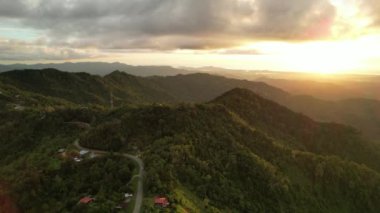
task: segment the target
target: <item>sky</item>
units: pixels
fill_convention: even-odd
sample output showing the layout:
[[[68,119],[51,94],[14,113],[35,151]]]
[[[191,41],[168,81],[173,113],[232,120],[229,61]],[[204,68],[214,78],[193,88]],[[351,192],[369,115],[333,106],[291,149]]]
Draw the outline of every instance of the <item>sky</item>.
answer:
[[[6,64],[21,63],[50,63],[90,61],[121,62],[136,65],[163,65],[196,67],[213,66],[237,69],[311,72],[324,73],[380,73],[380,0],[374,0],[105,0],[0,0],[0,63]]]

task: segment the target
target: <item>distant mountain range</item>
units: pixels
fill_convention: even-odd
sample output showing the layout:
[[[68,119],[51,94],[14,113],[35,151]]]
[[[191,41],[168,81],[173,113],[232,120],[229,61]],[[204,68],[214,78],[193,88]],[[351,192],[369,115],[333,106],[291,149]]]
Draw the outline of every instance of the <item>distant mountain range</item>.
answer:
[[[0,65],[0,72],[15,70],[32,69],[46,69],[51,68],[63,71],[72,72],[85,72],[96,75],[105,76],[117,70],[136,76],[144,77],[151,76],[173,76],[181,74],[205,73],[243,80],[256,81],[264,82],[270,85],[281,89],[294,95],[309,95],[317,98],[334,101],[349,99],[363,98],[380,100],[380,84],[380,76],[372,75],[347,74],[327,75],[308,73],[282,72],[259,70],[234,70],[215,67],[201,67],[197,68],[187,67],[181,67],[175,68],[168,66],[133,66],[121,63],[85,62],[79,63],[36,64],[32,65],[21,64],[7,65]]]
[[[38,102],[35,98],[30,98],[31,94],[42,99],[50,98],[46,103],[68,102],[74,104],[96,104],[109,107],[111,92],[115,106],[120,106],[125,104],[164,103],[193,102],[197,103],[206,102],[229,90],[237,87],[246,88],[262,96],[319,121],[343,123],[350,125],[360,130],[369,138],[376,141],[380,141],[380,101],[365,99],[347,99],[339,101],[327,101],[309,96],[293,95],[282,90],[261,82],[233,79],[202,73],[161,77],[138,77],[118,71],[109,74],[103,77],[84,73],[73,73],[63,72],[53,69],[43,70],[23,70],[0,73],[1,92],[0,96],[4,107],[6,102],[16,105],[28,105],[25,103],[35,103],[31,106],[41,105],[42,101]],[[30,100],[20,100],[24,98]],[[9,95],[13,93],[18,95]]]
[[[195,72],[182,69],[178,69],[168,66],[134,66],[116,62],[115,63],[93,62],[84,62],[72,63],[68,62],[66,63],[61,63],[39,64],[31,64],[33,65],[23,64],[0,65],[0,72],[15,70],[32,69],[44,69],[53,68],[59,70],[70,72],[86,72],[91,74],[103,76],[108,74],[116,70],[120,70],[133,75],[140,76],[155,76],[153,75],[164,76],[182,74],[187,74]]]

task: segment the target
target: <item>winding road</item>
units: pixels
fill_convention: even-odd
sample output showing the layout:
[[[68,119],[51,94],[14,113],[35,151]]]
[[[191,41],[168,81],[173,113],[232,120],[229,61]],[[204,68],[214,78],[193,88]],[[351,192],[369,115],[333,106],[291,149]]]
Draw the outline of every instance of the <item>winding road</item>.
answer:
[[[135,178],[137,176],[139,179],[137,188],[135,203],[133,213],[140,213],[143,200],[143,185],[144,169],[144,165],[142,160],[136,156],[124,153],[112,153],[116,155],[125,157],[137,163],[139,168],[139,174],[133,177]],[[110,152],[99,150],[90,149],[90,148],[83,147],[79,144],[79,140],[75,140],[74,145],[79,149],[85,149],[90,151],[96,154],[101,155],[109,154]]]

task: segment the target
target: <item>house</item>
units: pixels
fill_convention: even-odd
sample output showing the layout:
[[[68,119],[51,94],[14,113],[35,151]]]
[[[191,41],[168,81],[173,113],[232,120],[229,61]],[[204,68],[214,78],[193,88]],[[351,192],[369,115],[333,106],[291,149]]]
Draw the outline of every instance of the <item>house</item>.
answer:
[[[133,194],[127,193],[125,193],[124,196],[125,198],[124,203],[129,203],[131,200],[133,196]]]
[[[95,199],[88,196],[85,197],[81,198],[79,202],[79,203],[84,204],[88,204],[93,202],[94,200]]]
[[[82,156],[86,155],[90,152],[88,150],[82,150],[79,152],[80,156]]]
[[[75,157],[74,156],[74,161],[77,162],[81,162],[83,160],[81,158]]]
[[[125,193],[125,198],[129,198],[133,197],[133,194],[127,193]]]
[[[167,198],[165,197],[158,196],[154,198],[154,204],[161,207],[166,207],[170,204]]]

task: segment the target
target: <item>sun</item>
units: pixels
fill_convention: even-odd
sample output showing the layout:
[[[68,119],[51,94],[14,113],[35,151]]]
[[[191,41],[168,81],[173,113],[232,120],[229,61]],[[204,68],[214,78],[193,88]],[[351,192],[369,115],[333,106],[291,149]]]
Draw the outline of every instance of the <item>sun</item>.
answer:
[[[348,40],[344,41],[324,41],[302,42],[295,43],[281,42],[265,42],[253,44],[245,47],[246,48],[257,49],[261,53],[272,59],[273,63],[277,63],[279,67],[284,67],[287,71],[306,72],[325,74],[334,74],[354,71],[360,67],[365,55],[368,51],[368,45],[361,41]]]
[[[323,74],[335,74],[349,71],[354,69],[359,65],[358,58],[355,58],[354,54],[351,54],[351,50],[347,50],[346,47],[333,45],[332,47],[314,44],[313,45],[305,47],[305,49],[301,50],[290,55],[289,62],[290,62],[289,66],[293,67],[295,70]]]
[[[295,69],[300,70],[323,74],[336,74],[350,72],[354,72],[358,70],[363,70],[363,69],[370,58],[378,57],[380,53],[378,48],[380,43],[380,37],[376,36],[365,36],[357,39],[334,41],[326,41],[305,43],[301,43],[291,47],[286,51],[289,57],[284,56],[289,60],[289,65]]]
[[[293,63],[293,67],[298,70],[302,70],[308,72],[323,74],[335,74],[347,72],[357,69],[360,64],[360,59],[357,55],[356,50],[351,48],[351,45],[344,43],[320,43],[316,42],[305,46],[301,48],[291,56],[294,58],[290,62]],[[294,57],[298,58],[299,60],[295,62]]]

